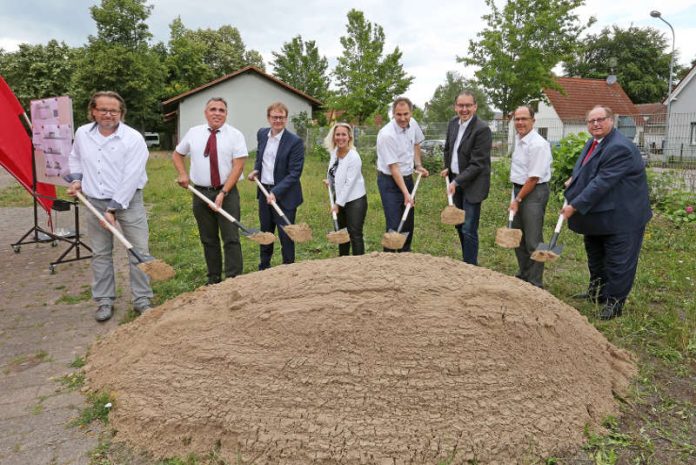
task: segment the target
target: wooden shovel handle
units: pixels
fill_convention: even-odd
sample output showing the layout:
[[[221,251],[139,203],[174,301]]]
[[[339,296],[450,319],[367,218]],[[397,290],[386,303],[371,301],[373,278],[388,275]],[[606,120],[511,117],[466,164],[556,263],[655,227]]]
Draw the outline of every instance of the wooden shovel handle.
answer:
[[[102,214],[90,203],[80,191],[77,191],[75,194],[80,201],[95,215],[120,242],[129,250],[133,250],[133,246],[122,234],[122,233],[106,220]]]

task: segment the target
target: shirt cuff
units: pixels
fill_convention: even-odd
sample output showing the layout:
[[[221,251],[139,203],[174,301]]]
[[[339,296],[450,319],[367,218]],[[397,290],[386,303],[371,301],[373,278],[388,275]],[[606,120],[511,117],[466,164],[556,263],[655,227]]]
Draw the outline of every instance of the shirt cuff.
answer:
[[[81,181],[83,177],[83,173],[71,173],[63,177],[63,178],[66,182],[70,183],[74,181]]]
[[[107,210],[120,210],[124,209],[122,205],[119,203],[112,199],[113,200],[110,200],[107,206]]]

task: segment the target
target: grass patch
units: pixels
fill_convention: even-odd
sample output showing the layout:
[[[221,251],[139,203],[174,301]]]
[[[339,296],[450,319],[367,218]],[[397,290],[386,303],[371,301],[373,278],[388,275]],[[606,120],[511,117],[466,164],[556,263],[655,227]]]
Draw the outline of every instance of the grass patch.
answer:
[[[88,404],[81,412],[79,417],[70,422],[70,426],[76,426],[83,427],[88,425],[95,421],[98,421],[105,425],[108,425],[108,415],[114,403],[114,401],[109,393],[103,392],[88,394],[87,399]]]
[[[32,196],[23,187],[18,184],[16,184],[0,190],[0,206],[5,207],[30,207],[33,205]]]
[[[85,380],[85,374],[83,370],[80,370],[67,374],[63,376],[58,379],[61,385],[68,389],[72,391],[80,388],[84,386]]]
[[[83,368],[86,363],[85,357],[81,356],[77,356],[69,365],[70,367],[75,368]]]
[[[81,292],[75,295],[64,294],[55,302],[58,304],[66,304],[71,305],[91,300],[91,291],[88,286],[87,289],[82,290]]]

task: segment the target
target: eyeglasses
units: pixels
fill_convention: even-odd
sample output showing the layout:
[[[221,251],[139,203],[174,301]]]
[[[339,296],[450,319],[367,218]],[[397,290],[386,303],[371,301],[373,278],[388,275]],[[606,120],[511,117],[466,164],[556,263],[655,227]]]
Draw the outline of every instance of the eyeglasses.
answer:
[[[470,109],[477,105],[472,103],[467,103],[465,104],[455,104],[455,107],[458,108],[465,108]]]
[[[288,118],[286,117],[288,116],[272,116],[272,115],[268,118],[272,121],[282,121]]]
[[[586,121],[588,125],[592,125],[604,123],[603,122],[609,118],[607,117],[600,117],[602,118],[591,119]]]
[[[515,120],[513,121],[518,122],[522,122],[531,120],[533,118],[525,117],[517,117],[513,119]]]
[[[116,110],[100,108],[95,108],[95,109],[100,115],[104,116],[108,114],[108,115],[115,116],[119,115],[121,112],[121,110]]]

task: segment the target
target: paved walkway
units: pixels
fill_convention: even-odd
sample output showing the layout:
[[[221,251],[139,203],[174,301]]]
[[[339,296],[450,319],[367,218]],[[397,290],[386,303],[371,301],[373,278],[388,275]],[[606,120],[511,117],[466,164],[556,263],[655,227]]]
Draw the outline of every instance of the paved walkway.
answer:
[[[0,326],[0,464],[7,465],[89,464],[89,453],[97,444],[99,425],[94,424],[84,430],[67,425],[85,406],[85,398],[79,391],[70,391],[60,381],[61,377],[76,370],[68,366],[78,357],[83,357],[95,339],[116,327],[129,308],[127,282],[123,278],[127,255],[121,249],[117,260],[119,292],[115,317],[105,324],[99,324],[93,319],[94,303],[89,299],[73,303],[67,299],[89,291],[90,278],[89,259],[56,266],[56,274],[50,274],[49,266],[69,245],[61,241],[55,248],[49,243],[23,245],[19,253],[14,252],[11,245],[33,226],[32,208],[0,208]],[[71,228],[73,212],[59,212],[59,227]],[[45,226],[46,215],[41,213],[40,225]],[[90,214],[84,209],[80,209],[81,215]]]

